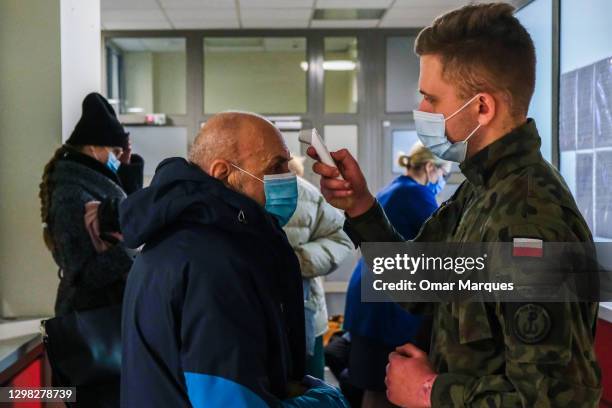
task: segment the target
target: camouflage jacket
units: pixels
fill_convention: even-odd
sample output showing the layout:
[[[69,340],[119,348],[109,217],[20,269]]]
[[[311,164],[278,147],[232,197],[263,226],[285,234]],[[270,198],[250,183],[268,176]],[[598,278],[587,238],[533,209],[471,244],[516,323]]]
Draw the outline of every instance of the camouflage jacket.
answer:
[[[430,352],[430,360],[439,374],[433,386],[431,401],[433,407],[568,407],[597,406],[601,393],[600,370],[594,353],[593,342],[598,307],[597,303],[552,303],[530,304],[472,302],[474,303],[401,304],[411,311],[431,311],[434,320]],[[511,242],[514,237],[528,237],[550,242],[592,242],[592,236],[561,176],[540,154],[540,140],[533,120],[528,122],[491,144],[461,164],[460,168],[466,179],[451,198],[443,204],[424,224],[415,241],[428,242]],[[404,241],[391,226],[378,202],[370,210],[357,218],[346,218],[345,229],[355,243]],[[523,336],[515,324],[529,312],[546,316],[551,323],[536,337]]]

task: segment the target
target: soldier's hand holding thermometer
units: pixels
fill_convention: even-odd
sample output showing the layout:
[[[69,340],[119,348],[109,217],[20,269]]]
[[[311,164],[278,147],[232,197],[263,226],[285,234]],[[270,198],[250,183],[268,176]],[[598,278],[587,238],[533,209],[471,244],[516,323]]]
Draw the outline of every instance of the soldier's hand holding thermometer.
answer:
[[[357,162],[346,148],[335,152],[329,152],[315,129],[302,131],[299,138],[301,142],[310,144],[307,154],[318,162],[313,165],[313,171],[321,176],[320,184],[321,192],[327,201],[336,208],[344,210],[349,217],[356,217],[366,212],[374,204],[374,198],[369,190],[364,176]]]

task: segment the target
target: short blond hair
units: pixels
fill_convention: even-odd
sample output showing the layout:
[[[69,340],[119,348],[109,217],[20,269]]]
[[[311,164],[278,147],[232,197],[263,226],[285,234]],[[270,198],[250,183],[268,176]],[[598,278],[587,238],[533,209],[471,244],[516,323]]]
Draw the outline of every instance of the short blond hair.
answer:
[[[304,162],[306,158],[303,156],[295,156],[291,153],[291,159],[288,163],[289,170],[293,173],[300,177],[304,177]]]

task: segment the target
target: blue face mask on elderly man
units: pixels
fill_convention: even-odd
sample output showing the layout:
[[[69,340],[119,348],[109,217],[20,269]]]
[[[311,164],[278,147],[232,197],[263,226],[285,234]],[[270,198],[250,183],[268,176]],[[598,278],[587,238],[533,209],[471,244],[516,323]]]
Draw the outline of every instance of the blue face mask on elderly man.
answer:
[[[235,168],[263,183],[266,200],[265,209],[277,219],[281,227],[287,224],[289,220],[295,211],[297,206],[298,197],[297,180],[296,176],[292,172],[272,175],[265,175],[263,180],[247,171],[232,163],[229,163]]]

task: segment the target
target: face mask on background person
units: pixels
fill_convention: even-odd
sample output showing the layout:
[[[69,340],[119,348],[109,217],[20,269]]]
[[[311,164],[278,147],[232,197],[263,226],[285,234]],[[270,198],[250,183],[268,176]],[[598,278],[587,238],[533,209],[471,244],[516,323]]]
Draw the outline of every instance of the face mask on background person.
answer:
[[[292,172],[273,175],[265,175],[263,180],[256,176],[232,163],[229,163],[235,168],[260,181],[264,184],[264,190],[266,199],[265,208],[268,212],[276,217],[281,227],[287,224],[287,223],[295,211],[297,204],[298,197],[297,180],[296,176]]]
[[[455,112],[446,118],[440,113],[433,113],[414,110],[413,115],[417,134],[423,145],[429,149],[433,154],[442,159],[459,163],[463,162],[466,156],[467,150],[467,142],[481,126],[480,124],[462,141],[452,143],[446,135],[446,126],[445,122],[449,120],[460,112],[479,96],[477,94],[467,102]]]
[[[446,180],[443,176],[439,176],[437,181],[434,183],[435,182],[430,182],[425,186],[435,195],[439,194],[444,188],[446,184]]]
[[[121,163],[117,157],[113,152],[112,150],[108,150],[108,154],[107,159],[105,164],[107,168],[111,170],[113,173],[117,173],[121,164]],[[100,161],[98,156],[95,150],[92,147],[91,151],[96,160]]]
[[[110,169],[112,172],[117,173],[121,164],[121,163],[114,153],[111,151],[109,151],[107,160],[106,165],[106,167]]]

